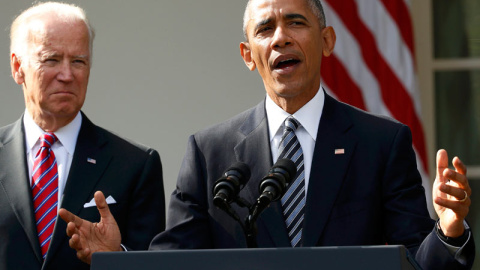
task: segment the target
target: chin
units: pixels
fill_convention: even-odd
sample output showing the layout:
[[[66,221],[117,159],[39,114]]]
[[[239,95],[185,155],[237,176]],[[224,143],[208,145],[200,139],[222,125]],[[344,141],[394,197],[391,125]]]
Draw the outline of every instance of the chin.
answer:
[[[281,89],[277,89],[275,92],[275,95],[279,97],[286,98],[293,98],[298,96],[302,94],[304,92],[299,89],[285,87]]]
[[[52,114],[56,115],[58,117],[65,117],[63,118],[73,117],[79,112],[81,108],[73,107],[65,107],[54,111],[53,112]]]

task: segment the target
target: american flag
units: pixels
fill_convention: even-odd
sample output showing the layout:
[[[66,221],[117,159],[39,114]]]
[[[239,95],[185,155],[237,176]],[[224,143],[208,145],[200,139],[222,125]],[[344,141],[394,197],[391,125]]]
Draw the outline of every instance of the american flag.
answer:
[[[392,117],[409,126],[412,132],[414,149],[417,155],[417,166],[423,180],[423,184],[426,190],[427,202],[431,201],[431,186],[428,171],[428,166],[425,141],[421,118],[419,91],[417,85],[412,23],[409,0],[323,0],[327,25],[332,25],[336,33],[337,39],[333,55],[322,59],[322,84],[328,93],[342,101],[367,111]],[[429,210],[434,210],[430,202]]]

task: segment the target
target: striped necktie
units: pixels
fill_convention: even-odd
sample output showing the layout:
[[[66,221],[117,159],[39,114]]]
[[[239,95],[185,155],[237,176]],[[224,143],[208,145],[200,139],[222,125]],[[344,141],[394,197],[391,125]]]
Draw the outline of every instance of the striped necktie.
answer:
[[[32,191],[34,211],[36,220],[36,225],[43,259],[45,259],[48,250],[54,227],[57,216],[58,192],[58,172],[56,159],[51,147],[58,140],[54,133],[45,133],[40,138],[40,148],[37,153],[34,160],[32,175]]]
[[[299,247],[301,242],[305,202],[305,185],[304,162],[303,151],[295,133],[300,124],[293,116],[289,116],[285,121],[285,127],[279,146],[279,159],[284,158],[291,159],[297,167],[297,173],[294,181],[290,183],[288,188],[281,200],[284,216],[289,237],[292,247]]]

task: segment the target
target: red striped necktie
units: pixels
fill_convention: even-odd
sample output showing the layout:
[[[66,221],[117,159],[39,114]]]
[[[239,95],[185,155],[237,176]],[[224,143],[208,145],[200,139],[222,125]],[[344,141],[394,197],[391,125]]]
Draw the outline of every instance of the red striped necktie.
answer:
[[[54,133],[45,133],[40,138],[40,148],[35,156],[32,173],[32,187],[33,203],[37,230],[43,259],[45,259],[52,235],[57,215],[58,193],[58,172],[56,159],[51,147],[58,140]]]

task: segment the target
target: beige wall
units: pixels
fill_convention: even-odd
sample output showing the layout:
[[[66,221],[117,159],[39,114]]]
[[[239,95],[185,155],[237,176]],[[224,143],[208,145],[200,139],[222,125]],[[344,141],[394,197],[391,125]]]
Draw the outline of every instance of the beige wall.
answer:
[[[174,187],[189,135],[202,128],[224,120],[258,103],[265,95],[261,81],[257,73],[248,71],[239,53],[239,42],[243,40],[242,25],[244,1],[205,0],[175,1],[142,0],[130,1],[80,0],[76,1],[68,0],[85,8],[97,33],[94,48],[93,66],[84,111],[93,122],[124,136],[155,148],[160,152],[164,169],[165,187],[168,200]],[[3,0],[0,4],[0,29],[5,30],[0,32],[0,127],[18,119],[24,110],[22,90],[10,76],[8,28],[14,16],[31,4],[32,0],[7,1]]]

